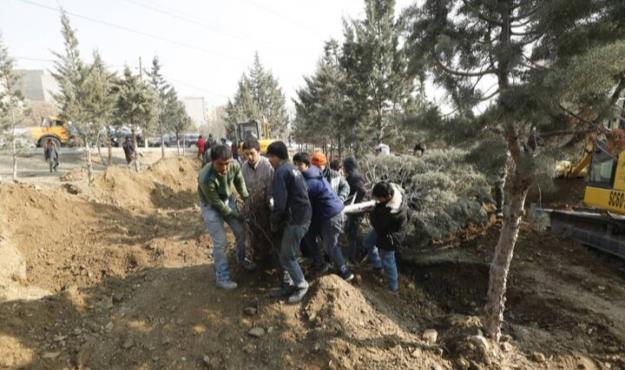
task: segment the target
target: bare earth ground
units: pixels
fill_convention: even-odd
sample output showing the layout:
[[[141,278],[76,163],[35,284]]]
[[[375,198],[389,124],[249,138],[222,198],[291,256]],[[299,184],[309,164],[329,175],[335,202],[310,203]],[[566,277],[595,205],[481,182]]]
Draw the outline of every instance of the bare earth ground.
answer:
[[[231,293],[215,289],[209,240],[198,214],[195,189],[198,164],[189,158],[170,157],[137,174],[123,167],[97,168],[102,172],[90,188],[86,182],[79,152],[72,162],[68,157],[58,176],[42,177],[47,166],[34,157],[23,174],[32,173],[25,183],[0,184],[0,368],[57,369],[280,369],[553,369],[625,369],[625,275],[622,262],[524,226],[513,265],[504,331],[506,341],[497,347],[482,338],[479,316],[486,290],[489,258],[497,237],[497,225],[485,230],[476,230],[459,246],[403,255],[401,295],[389,295],[379,280],[360,267],[354,284],[347,284],[334,275],[311,277],[314,286],[303,304],[292,306],[267,298],[268,289],[278,282],[273,269],[250,274],[232,268],[241,288]],[[8,158],[0,158],[0,176],[7,177]],[[161,155],[156,150],[152,161]]]

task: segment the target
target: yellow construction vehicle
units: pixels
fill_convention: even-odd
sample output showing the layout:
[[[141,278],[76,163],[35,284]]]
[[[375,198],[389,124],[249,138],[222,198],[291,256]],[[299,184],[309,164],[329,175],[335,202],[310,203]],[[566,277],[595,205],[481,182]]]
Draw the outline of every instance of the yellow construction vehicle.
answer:
[[[625,147],[624,142],[625,130],[612,130],[608,137],[608,141],[597,140],[589,159],[587,183],[584,196],[584,204],[587,208],[561,209],[538,209],[549,215],[551,229],[554,234],[573,239],[581,243],[604,251],[625,259]]]
[[[255,120],[250,120],[250,121],[236,124],[236,137],[237,143],[242,151],[242,143],[247,137],[252,136],[257,138],[260,144],[260,150],[262,154],[266,154],[267,147],[276,140],[270,138],[269,126],[265,120],[261,123]]]
[[[76,144],[77,137],[75,128],[71,123],[59,117],[53,116],[43,118],[40,126],[31,128],[31,134],[37,146],[43,146],[50,139],[57,147],[64,146],[72,146]]]

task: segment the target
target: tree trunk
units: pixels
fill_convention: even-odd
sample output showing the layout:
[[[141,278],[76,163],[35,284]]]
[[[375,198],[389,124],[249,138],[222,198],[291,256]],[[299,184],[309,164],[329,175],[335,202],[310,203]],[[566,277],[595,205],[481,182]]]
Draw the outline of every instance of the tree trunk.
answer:
[[[178,134],[176,137],[177,153],[177,155],[180,156],[180,142]]]
[[[135,149],[135,156],[134,160],[135,168],[136,172],[139,172],[140,167],[139,162],[139,154],[136,133],[134,126],[133,124],[132,127],[131,132],[133,141],[133,145]]]
[[[96,142],[96,146],[99,157],[102,164],[104,165],[105,161],[101,151],[100,138],[100,133],[99,131],[97,137]]]
[[[161,154],[162,154],[161,158],[164,159],[165,157],[165,149],[164,140],[164,136],[165,135],[161,134]]]
[[[12,177],[13,181],[17,181],[17,154],[16,135],[15,131],[16,123],[15,114],[12,108],[11,110],[12,124],[12,162],[13,160]]]
[[[90,186],[93,183],[94,179],[93,168],[92,159],[89,141],[89,138],[85,137],[85,147],[87,154],[87,171],[89,183]]]
[[[529,188],[519,176],[515,174],[512,185],[506,193],[506,203],[504,207],[504,217],[502,227],[499,238],[490,267],[489,284],[487,299],[487,303],[485,307],[485,320],[484,324],[487,334],[498,343],[501,336],[501,324],[503,320],[503,315],[505,307],[505,299],[507,279],[513,254],[519,231],[526,198]]]
[[[342,139],[340,133],[338,136],[338,146],[337,144],[338,156],[339,160],[342,160]]]
[[[112,164],[112,138],[108,129],[107,130],[107,141],[108,155],[107,166],[111,166]]]

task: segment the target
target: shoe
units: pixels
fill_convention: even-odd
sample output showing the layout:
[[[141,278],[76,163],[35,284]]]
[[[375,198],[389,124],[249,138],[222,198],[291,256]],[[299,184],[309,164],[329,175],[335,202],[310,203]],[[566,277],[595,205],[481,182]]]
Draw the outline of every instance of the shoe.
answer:
[[[256,269],[256,265],[254,262],[247,258],[245,258],[245,259],[240,262],[239,261],[239,266],[245,270],[248,271],[253,271]]]
[[[395,289],[393,289],[389,288],[388,290],[389,294],[396,296],[400,295],[399,294],[399,288]]]
[[[348,270],[344,270],[343,272],[339,272],[339,276],[344,280],[348,282],[352,281],[354,278],[355,277],[353,273]]]
[[[307,285],[305,288],[296,288],[296,290],[289,296],[288,301],[289,304],[296,304],[301,302],[306,294],[309,288]]]
[[[290,296],[298,289],[291,285],[283,285],[279,288],[273,289],[269,294],[270,297],[276,299],[285,298]]]
[[[222,281],[218,281],[216,282],[216,286],[222,289],[227,290],[232,290],[236,289],[238,285],[234,281],[228,280],[224,280]]]

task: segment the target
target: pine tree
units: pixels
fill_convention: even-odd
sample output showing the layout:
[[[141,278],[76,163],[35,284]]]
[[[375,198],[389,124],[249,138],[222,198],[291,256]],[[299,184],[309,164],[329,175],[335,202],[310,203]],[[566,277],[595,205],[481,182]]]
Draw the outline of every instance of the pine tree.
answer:
[[[165,102],[167,93],[170,87],[160,72],[161,66],[158,57],[156,56],[153,58],[151,70],[148,74],[150,83],[153,89],[156,93],[156,106],[155,104],[158,130],[161,140],[161,150],[162,158],[165,158],[165,141],[164,137],[167,129],[166,122]]]
[[[86,112],[89,117],[87,120],[93,124],[93,132],[89,135],[96,135],[100,140],[100,133],[104,130],[106,133],[106,139],[108,143],[108,156],[107,165],[111,165],[112,155],[111,141],[109,125],[113,119],[115,108],[115,97],[113,91],[113,86],[115,79],[115,74],[108,71],[99,53],[95,51],[93,57],[93,63],[89,66],[88,75],[86,86],[88,92],[85,107]],[[105,163],[100,152],[99,139],[96,144],[102,163]]]
[[[92,120],[94,116],[85,108],[91,98],[90,96],[93,92],[88,84],[90,77],[90,70],[81,59],[78,47],[79,44],[74,31],[71,26],[70,21],[66,13],[61,11],[62,34],[64,41],[64,53],[53,52],[56,58],[52,75],[56,80],[60,91],[53,96],[61,108],[61,116],[68,121],[72,121],[77,128],[80,136],[84,143],[87,156],[88,177],[91,183],[93,179],[93,167],[91,157],[90,142],[97,130]]]
[[[172,87],[170,87],[165,94],[164,105],[164,118],[167,125],[174,133],[176,137],[177,151],[178,155],[180,155],[180,137],[191,124],[191,118],[187,115],[185,106],[179,99],[176,90]]]
[[[500,339],[507,279],[528,190],[539,174],[545,171],[546,156],[538,145],[537,133],[570,127],[571,118],[595,126],[608,114],[615,99],[625,88],[625,52],[621,41],[625,34],[625,14],[623,2],[618,0],[426,0],[421,6],[416,5],[408,11],[412,65],[426,66],[433,72],[434,82],[447,89],[460,115],[452,120],[448,130],[461,129],[466,125],[472,127],[468,131],[477,143],[483,142],[488,133],[497,133],[505,143],[504,150],[510,154],[507,169],[506,203],[503,223],[491,266],[488,294],[484,322],[487,333],[496,341]],[[493,101],[483,114],[469,115],[479,103]],[[593,110],[592,119],[578,119],[584,109]],[[491,90],[479,81],[490,80],[494,86]],[[589,68],[594,62],[610,68]],[[482,153],[485,158],[492,153]]]
[[[119,120],[130,125],[134,147],[138,153],[137,138],[136,133],[138,128],[142,128],[144,135],[149,125],[154,119],[155,94],[147,83],[144,82],[139,75],[133,74],[127,65],[124,70],[123,76],[117,83],[114,88],[116,96],[116,111]],[[140,164],[137,158],[135,171],[139,171]]]
[[[341,88],[344,77],[344,72],[339,65],[340,52],[338,44],[334,39],[325,43],[323,56],[319,62],[314,75],[304,78],[305,86],[297,90],[297,97],[294,101],[296,114],[293,124],[294,136],[297,141],[323,146],[324,151],[329,143],[331,153],[335,145],[341,158],[345,139],[351,137],[345,130],[346,125],[344,111],[345,111],[344,102],[346,98]]]
[[[0,134],[11,141],[12,163],[12,179],[17,181],[17,150],[16,135],[15,131],[18,118],[22,115],[24,105],[22,94],[18,87],[19,77],[14,70],[14,61],[10,56],[7,48],[3,43],[0,37]]]
[[[270,71],[266,70],[260,62],[258,54],[256,53],[253,66],[249,69],[249,75],[243,74],[238,84],[238,89],[233,99],[228,101],[225,120],[228,122],[228,131],[233,133],[234,127],[237,123],[249,121],[253,119],[266,122],[269,128],[271,137],[277,137],[285,134],[288,126],[288,115],[286,109],[286,100],[277,80]]]
[[[365,18],[361,20],[352,20],[344,25],[344,34],[345,40],[342,48],[341,65],[346,73],[344,85],[345,94],[350,98],[347,104],[350,119],[351,131],[358,133],[356,151],[360,152],[364,149],[363,145],[380,143],[391,136],[393,127],[397,124],[399,116],[413,104],[417,81],[413,73],[409,73],[407,56],[400,39],[401,24],[394,17],[395,0],[365,0]]]

